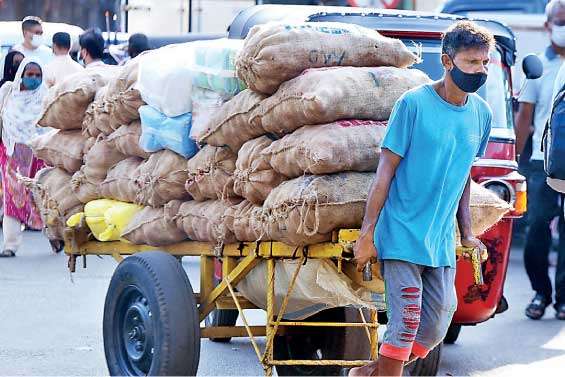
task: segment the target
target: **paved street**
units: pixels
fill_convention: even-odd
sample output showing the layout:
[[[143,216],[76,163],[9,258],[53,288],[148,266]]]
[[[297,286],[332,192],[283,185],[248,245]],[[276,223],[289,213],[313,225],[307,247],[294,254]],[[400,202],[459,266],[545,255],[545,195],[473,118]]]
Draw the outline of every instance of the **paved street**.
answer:
[[[115,265],[114,259],[89,257],[87,270],[79,268],[72,278],[66,269],[66,256],[52,255],[42,234],[27,232],[25,236],[25,245],[16,258],[0,260],[0,311],[2,315],[0,323],[0,375],[107,375],[102,342],[102,315],[105,292]],[[523,316],[524,305],[532,298],[518,249],[514,250],[506,286],[506,295],[510,303],[510,310],[497,318],[476,327],[464,328],[457,345],[445,346],[440,375],[514,376],[518,373],[541,372],[548,374],[565,364],[565,323],[554,320],[552,308],[543,320],[536,322],[528,320]],[[258,365],[249,342],[244,339],[227,344],[215,344],[205,340],[202,345],[199,375],[260,375],[262,370]],[[184,264],[193,283],[198,283],[198,259],[185,259]],[[252,317],[258,320],[262,317],[260,312]]]

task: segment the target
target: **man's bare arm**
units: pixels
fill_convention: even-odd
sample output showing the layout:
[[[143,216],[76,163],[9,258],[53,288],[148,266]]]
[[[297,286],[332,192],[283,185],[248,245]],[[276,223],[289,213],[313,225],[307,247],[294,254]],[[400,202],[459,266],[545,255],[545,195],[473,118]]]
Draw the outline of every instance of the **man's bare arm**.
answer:
[[[388,196],[391,183],[402,157],[394,153],[387,149],[383,149],[381,154],[376,176],[372,184],[370,189],[360,236],[355,246],[355,258],[360,270],[372,257],[376,257],[377,253],[374,244],[374,231],[381,211]]]
[[[459,202],[457,213],[457,221],[461,235],[461,245],[465,247],[482,250],[483,254],[482,257],[485,261],[487,257],[485,245],[477,238],[472,233],[472,222],[470,210],[471,178],[469,175],[464,190]]]
[[[520,102],[519,109],[516,118],[516,124],[515,128],[516,136],[516,154],[521,154],[524,149],[529,136],[532,132],[532,128],[535,106],[534,104],[525,102]]]
[[[472,227],[470,211],[470,191],[471,177],[469,176],[466,183],[464,190],[459,202],[457,213],[457,220],[461,234],[461,239],[469,238],[473,236],[472,233]]]

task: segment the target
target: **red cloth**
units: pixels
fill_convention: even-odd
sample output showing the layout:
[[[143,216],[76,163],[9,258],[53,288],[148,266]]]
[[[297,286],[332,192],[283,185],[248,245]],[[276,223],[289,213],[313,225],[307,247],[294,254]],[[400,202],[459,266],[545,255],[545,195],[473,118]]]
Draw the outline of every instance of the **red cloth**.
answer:
[[[44,162],[34,156],[32,150],[28,146],[21,144],[15,144],[13,156],[8,156],[4,145],[0,142],[0,163],[3,191],[3,202],[4,216],[9,216],[17,219],[24,224],[33,229],[42,229],[43,225],[38,211],[33,200],[31,193],[17,178],[17,174],[30,178],[34,178],[37,172],[45,166]]]

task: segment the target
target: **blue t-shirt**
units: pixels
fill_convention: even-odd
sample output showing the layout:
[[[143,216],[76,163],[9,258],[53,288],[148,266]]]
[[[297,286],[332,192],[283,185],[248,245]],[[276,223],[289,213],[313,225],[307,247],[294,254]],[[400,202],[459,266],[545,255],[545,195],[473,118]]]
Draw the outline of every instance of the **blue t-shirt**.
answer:
[[[389,193],[379,217],[375,231],[375,243],[380,259],[394,259],[432,267],[455,266],[455,229],[457,208],[474,160],[484,154],[490,133],[492,114],[489,105],[476,94],[470,94],[464,106],[455,106],[444,100],[431,85],[424,85],[406,92],[396,103],[389,120],[388,130],[382,143],[383,147],[402,157],[391,183]]]

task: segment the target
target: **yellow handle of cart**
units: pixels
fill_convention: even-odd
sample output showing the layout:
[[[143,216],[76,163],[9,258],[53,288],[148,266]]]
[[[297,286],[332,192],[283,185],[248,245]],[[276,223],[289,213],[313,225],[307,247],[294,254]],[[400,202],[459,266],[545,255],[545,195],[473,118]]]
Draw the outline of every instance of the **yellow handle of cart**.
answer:
[[[484,284],[484,280],[482,272],[482,268],[483,256],[481,250],[478,248],[458,247],[456,251],[457,255],[470,259],[472,264],[473,270],[474,283],[477,285],[481,285]]]

